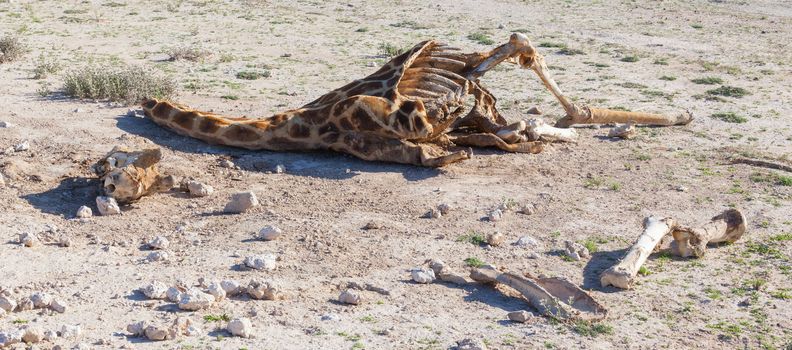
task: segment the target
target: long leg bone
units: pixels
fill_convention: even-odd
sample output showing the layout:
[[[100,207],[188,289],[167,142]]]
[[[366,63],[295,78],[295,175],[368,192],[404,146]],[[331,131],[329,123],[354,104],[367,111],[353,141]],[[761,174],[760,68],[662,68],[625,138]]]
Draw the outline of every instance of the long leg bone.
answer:
[[[671,244],[671,253],[684,257],[701,257],[705,254],[706,248],[708,243],[735,242],[745,233],[747,224],[746,219],[740,211],[735,209],[730,209],[712,218],[710,222],[698,228],[692,228],[681,226],[675,229],[672,233],[674,240]]]
[[[529,140],[555,141],[568,142],[577,142],[578,133],[573,129],[569,129],[559,128],[548,125],[541,119],[530,119],[528,123],[526,131]]]
[[[641,235],[618,264],[603,272],[599,278],[603,287],[610,285],[624,289],[629,289],[633,284],[636,276],[640,268],[660,242],[662,238],[672,232],[677,226],[675,220],[671,218],[658,219],[652,216],[645,218],[643,223],[644,229]]]
[[[620,111],[607,109],[593,108],[586,106],[578,106],[565,97],[556,83],[550,76],[543,56],[539,54],[535,54],[534,56],[524,55],[520,57],[520,64],[524,67],[530,67],[539,77],[545,86],[559,101],[567,114],[567,116],[557,121],[556,127],[568,127],[575,124],[595,124],[618,123],[629,123],[667,126],[674,125],[683,125],[689,123],[693,118],[689,111],[674,117],[664,115],[649,113]]]

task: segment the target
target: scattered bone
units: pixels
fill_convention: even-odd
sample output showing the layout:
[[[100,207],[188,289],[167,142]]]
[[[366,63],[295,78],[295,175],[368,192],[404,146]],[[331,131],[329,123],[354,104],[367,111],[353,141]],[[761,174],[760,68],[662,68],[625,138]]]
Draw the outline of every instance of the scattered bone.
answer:
[[[191,289],[181,294],[178,306],[181,309],[194,311],[209,307],[215,300],[215,297],[210,294],[208,294],[196,289]]]
[[[120,203],[129,203],[137,200],[144,196],[156,193],[169,191],[174,186],[175,180],[173,176],[163,176],[158,169],[157,164],[162,158],[162,154],[159,148],[148,149],[140,151],[133,151],[125,147],[117,146],[114,149],[92,167],[103,185],[103,191],[105,195],[113,198]]]
[[[80,336],[82,332],[82,328],[78,325],[63,325],[60,330],[59,336],[63,338],[70,339],[76,338]]]
[[[207,293],[212,295],[213,296],[214,296],[217,301],[221,301],[226,298],[226,293],[224,289],[221,287],[220,283],[214,282],[210,283],[207,289]]]
[[[250,191],[246,192],[241,192],[233,194],[231,199],[224,209],[225,213],[242,213],[253,207],[259,206],[259,202],[254,192]]]
[[[518,311],[509,312],[508,315],[508,319],[515,322],[524,323],[529,322],[533,317],[532,313],[529,312],[525,310],[520,310]]]
[[[251,280],[246,288],[247,293],[253,298],[263,300],[278,300],[285,298],[281,292],[274,282],[267,280]]]
[[[543,113],[543,112],[539,107],[535,106],[533,106],[526,112],[527,114],[538,115],[542,115]]]
[[[104,216],[120,214],[121,212],[120,208],[118,204],[115,199],[111,197],[100,196],[96,198],[96,204],[98,208],[100,215]]]
[[[26,151],[30,149],[30,146],[28,141],[24,141],[24,142],[18,144],[14,146],[14,151],[19,152]]]
[[[471,339],[472,338],[468,338],[457,342],[457,344],[454,350],[487,350],[487,347],[483,341]]]
[[[31,294],[30,299],[33,303],[34,308],[49,308],[49,307],[53,300],[52,296],[46,293],[42,292],[35,292]]]
[[[36,234],[32,233],[24,233],[20,235],[19,242],[22,244],[26,247],[32,247],[40,245],[40,240]]]
[[[277,256],[273,254],[269,253],[259,255],[251,256],[246,257],[244,261],[244,265],[250,268],[260,270],[265,270],[270,271],[275,269],[276,267]]]
[[[60,313],[65,313],[66,310],[68,306],[64,300],[55,297],[49,306],[52,310],[57,312]]]
[[[245,338],[250,338],[253,334],[253,328],[252,324],[250,320],[246,318],[237,318],[230,321],[227,326],[227,330],[233,335]]]
[[[91,218],[93,215],[92,209],[90,207],[83,205],[77,211],[75,215],[75,217],[80,218]]]
[[[277,238],[282,234],[282,230],[277,227],[270,225],[268,225],[261,229],[258,236],[261,239],[267,241],[275,240]]]
[[[569,241],[565,241],[566,255],[575,261],[579,261],[582,259],[591,257],[589,250],[581,244],[575,242]]]
[[[495,247],[499,246],[505,241],[506,237],[504,234],[497,232],[495,233],[491,233],[487,235],[486,239],[488,244]]]
[[[448,268],[442,260],[436,259],[432,259],[428,261],[430,267],[434,273],[436,277],[442,281],[456,284],[463,285],[467,283],[467,280],[463,276],[452,271]]]
[[[578,137],[577,132],[573,129],[558,128],[547,124],[541,119],[530,119],[527,124],[527,133],[529,141],[535,141],[539,140],[549,142],[554,142],[558,141],[563,142],[576,142]]]
[[[169,287],[166,292],[166,299],[171,302],[178,303],[178,302],[183,291],[179,289],[176,287]]]
[[[58,239],[58,245],[61,247],[68,247],[72,246],[73,243],[72,238],[66,235],[60,235]]]
[[[146,259],[148,262],[155,262],[166,261],[170,260],[170,256],[171,254],[167,251],[161,250],[163,251],[154,251],[148,254],[148,255]]]
[[[157,281],[153,281],[140,289],[146,297],[150,299],[164,299],[167,298],[168,286],[161,282]]]
[[[435,274],[432,269],[422,268],[415,268],[411,270],[411,276],[413,281],[420,284],[425,284],[432,283],[435,279]]]
[[[213,187],[202,183],[197,181],[188,181],[186,184],[188,190],[191,196],[196,197],[205,197],[211,195],[214,191]]]
[[[675,220],[671,218],[658,219],[652,216],[644,219],[643,225],[644,229],[642,233],[620,262],[602,273],[600,277],[600,280],[603,287],[610,285],[623,289],[627,289],[631,288],[637,275],[639,269],[660,242],[662,238],[672,232],[676,224]]]
[[[494,209],[488,213],[487,219],[491,222],[496,222],[501,220],[503,215],[503,213],[501,209]]]
[[[168,248],[169,246],[169,240],[163,236],[156,236],[156,237],[147,243],[148,247],[152,249],[159,250],[163,250]]]
[[[233,296],[241,293],[242,291],[240,284],[236,281],[232,280],[224,280],[220,282],[220,284],[221,288],[225,291],[226,295],[231,296]]]
[[[351,289],[348,289],[344,291],[339,295],[338,301],[342,303],[347,304],[357,305],[361,303],[361,296],[355,291]]]
[[[712,218],[710,222],[700,227],[694,228],[679,226],[674,229],[672,233],[674,240],[671,245],[671,251],[676,255],[683,257],[703,257],[706,251],[707,245],[711,243],[720,243],[727,242],[732,243],[738,240],[746,232],[747,221],[745,217],[739,210],[733,209],[729,209]]]
[[[627,139],[632,139],[637,135],[637,131],[634,123],[629,122],[625,124],[620,124],[612,128],[609,132],[607,137],[613,137]]]

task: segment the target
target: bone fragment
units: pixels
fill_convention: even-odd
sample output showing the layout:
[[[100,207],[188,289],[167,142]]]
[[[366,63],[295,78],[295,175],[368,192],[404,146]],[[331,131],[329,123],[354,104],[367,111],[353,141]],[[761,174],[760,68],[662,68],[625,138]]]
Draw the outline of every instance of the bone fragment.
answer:
[[[637,133],[635,126],[632,122],[629,122],[625,124],[620,124],[611,129],[608,134],[608,137],[613,137],[627,139],[631,139],[635,137]]]
[[[697,228],[693,228],[682,226],[676,228],[672,233],[674,240],[671,244],[671,252],[676,255],[683,257],[702,257],[705,253],[707,245],[711,243],[734,242],[740,238],[746,231],[747,221],[745,217],[739,210],[733,209],[729,209],[712,218],[711,221]]]
[[[552,142],[556,141],[565,142],[576,142],[578,137],[577,132],[573,129],[563,128],[559,128],[546,124],[542,119],[530,119],[527,124],[527,132],[529,140],[539,140]]]
[[[623,289],[628,289],[632,287],[636,276],[640,268],[654,250],[664,236],[668,235],[677,226],[674,219],[670,218],[658,219],[652,216],[644,219],[643,225],[644,229],[642,233],[620,262],[602,273],[600,277],[600,280],[603,287],[610,285]]]

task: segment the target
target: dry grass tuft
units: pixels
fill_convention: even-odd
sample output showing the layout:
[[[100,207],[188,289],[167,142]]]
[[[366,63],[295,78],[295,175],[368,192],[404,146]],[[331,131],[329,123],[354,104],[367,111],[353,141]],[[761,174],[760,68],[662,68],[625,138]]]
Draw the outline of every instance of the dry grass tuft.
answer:
[[[184,60],[192,62],[201,62],[212,55],[210,51],[200,48],[184,46],[167,49],[165,53],[170,56],[169,60],[173,61]]]
[[[24,56],[27,51],[27,46],[16,37],[14,36],[5,36],[0,39],[0,64],[4,63],[8,63],[19,59]]]
[[[117,102],[136,103],[145,97],[168,98],[176,92],[176,84],[169,78],[154,74],[150,70],[139,66],[119,67],[97,64],[92,64],[67,72],[64,77],[64,93],[68,96],[83,99],[108,100]]]

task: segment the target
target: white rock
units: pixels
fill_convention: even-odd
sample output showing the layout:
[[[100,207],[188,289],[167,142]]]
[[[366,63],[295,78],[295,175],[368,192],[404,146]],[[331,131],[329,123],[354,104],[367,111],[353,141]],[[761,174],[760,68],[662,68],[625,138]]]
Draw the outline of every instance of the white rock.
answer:
[[[203,331],[199,328],[197,326],[191,325],[189,326],[188,326],[184,333],[185,335],[190,336],[201,336],[203,333]]]
[[[18,311],[22,311],[33,310],[34,308],[34,304],[33,302],[30,298],[26,297],[22,297],[18,302],[16,310]]]
[[[246,288],[246,292],[254,299],[269,300],[273,300],[284,299],[278,286],[276,286],[274,282],[267,280],[251,280]]]
[[[242,292],[241,290],[241,286],[239,282],[232,280],[224,280],[220,282],[220,285],[228,296],[231,296],[236,295]]]
[[[167,295],[168,286],[161,282],[157,281],[153,281],[140,289],[146,297],[150,299],[165,299]]]
[[[225,213],[242,213],[253,207],[259,206],[259,202],[254,192],[250,191],[246,192],[241,192],[233,194],[231,199],[224,209]]]
[[[38,343],[44,339],[44,331],[37,327],[28,327],[24,329],[24,332],[21,340],[28,344]]]
[[[81,327],[78,325],[63,325],[61,328],[60,333],[60,337],[68,339],[79,337],[81,335],[82,331]]]
[[[413,280],[417,283],[424,284],[432,283],[435,279],[435,274],[432,269],[422,268],[415,268],[411,270],[411,276]]]
[[[40,241],[37,235],[33,233],[24,233],[22,234],[21,234],[19,239],[20,243],[24,245],[26,247],[32,247],[40,245]]]
[[[4,121],[0,121],[0,128],[10,128],[14,125],[9,122]]]
[[[30,299],[33,303],[34,308],[49,308],[49,307],[53,300],[52,296],[46,293],[42,292],[35,292],[31,294]]]
[[[111,215],[116,215],[121,213],[120,207],[115,199],[111,197],[100,196],[96,198],[96,204],[98,208],[100,215],[104,216]]]
[[[487,348],[483,341],[471,339],[472,338],[468,338],[457,342],[456,350],[487,350]]]
[[[126,330],[134,336],[140,336],[144,335],[145,329],[146,329],[148,325],[146,321],[141,321],[137,322],[131,323],[127,325]]]
[[[220,301],[226,298],[226,293],[219,283],[214,282],[210,284],[209,285],[207,289],[208,294],[210,294],[215,297],[216,301]]]
[[[162,250],[160,251],[154,251],[149,254],[148,255],[146,259],[150,262],[164,261],[168,261],[170,258],[170,253],[167,251]]]
[[[518,310],[520,311],[509,312],[507,316],[509,320],[517,322],[524,323],[528,322],[533,316],[531,313],[525,310]]]
[[[180,299],[178,305],[179,308],[185,310],[190,310],[194,311],[209,307],[215,300],[214,296],[208,294],[196,289],[191,289],[186,292],[181,294]]]
[[[275,172],[277,174],[281,174],[285,172],[286,170],[285,166],[281,164],[277,164],[279,165],[276,165],[274,173]]]
[[[584,258],[589,258],[590,254],[589,250],[585,247],[578,243],[570,241],[565,241],[566,250],[566,254],[574,261],[578,261]]]
[[[24,335],[24,331],[20,330],[14,330],[16,331],[0,332],[0,349],[11,345],[16,344],[22,341],[22,336]]]
[[[169,240],[163,236],[156,236],[155,238],[148,242],[148,246],[152,249],[161,250],[167,249],[169,246]]]
[[[486,239],[488,244],[495,247],[499,246],[505,241],[506,237],[506,236],[501,233],[497,232],[496,233],[492,233],[487,235]]]
[[[342,318],[339,315],[335,314],[326,314],[321,316],[321,320],[324,321],[341,321]]]
[[[90,207],[83,205],[77,211],[75,215],[75,217],[80,218],[91,218],[93,215],[92,209]]]
[[[282,234],[282,230],[275,226],[269,225],[261,229],[258,236],[261,239],[267,241],[275,240],[277,238]]]
[[[535,213],[536,211],[536,207],[534,204],[530,203],[529,203],[520,208],[518,212],[527,215],[531,215]]]
[[[361,296],[355,291],[351,289],[347,289],[341,293],[338,299],[338,301],[342,303],[347,304],[357,305],[361,303]]]
[[[58,334],[57,331],[53,330],[46,330],[44,333],[44,340],[47,341],[53,341],[58,338]]]
[[[24,142],[18,144],[14,146],[14,151],[18,152],[25,151],[29,150],[30,148],[29,142],[28,141],[24,141]]]
[[[0,175],[0,188],[2,188],[6,186],[6,182],[4,177],[1,172]]]
[[[531,248],[536,249],[541,247],[539,243],[535,238],[528,236],[522,236],[514,243],[516,246],[526,248]]]
[[[271,253],[266,253],[260,255],[250,256],[246,257],[244,261],[245,266],[255,269],[260,270],[265,270],[269,271],[274,270],[276,266],[277,256]]]
[[[73,243],[72,238],[66,235],[60,235],[58,239],[58,245],[61,247],[68,247],[72,246]]]
[[[233,335],[245,338],[250,338],[253,334],[253,328],[252,324],[250,320],[246,318],[237,318],[230,321],[227,326],[227,330]]]
[[[53,299],[53,300],[50,305],[50,309],[59,313],[64,313],[66,310],[68,306],[64,300],[57,298]]]
[[[0,308],[0,319],[1,319],[6,316],[7,313],[4,309]]]
[[[15,300],[9,296],[4,295],[0,294],[0,309],[2,309],[9,313],[15,310],[17,306],[17,304],[16,300]]]
[[[487,217],[490,222],[496,222],[501,220],[503,215],[503,214],[502,210],[498,209],[495,209],[490,212]]]
[[[160,326],[150,325],[145,328],[144,333],[145,337],[152,341],[160,341],[165,340],[170,338],[170,333],[168,329]]]
[[[191,196],[196,197],[205,197],[211,195],[214,191],[213,187],[202,183],[197,181],[187,181],[187,188]],[[232,166],[233,168],[233,163]]]
[[[171,287],[167,289],[166,294],[166,299],[171,302],[178,302],[180,299],[180,295],[183,293],[178,288],[174,287]]]
[[[442,212],[438,209],[437,208],[434,208],[430,209],[427,215],[430,219],[438,219],[442,217],[443,216]]]

